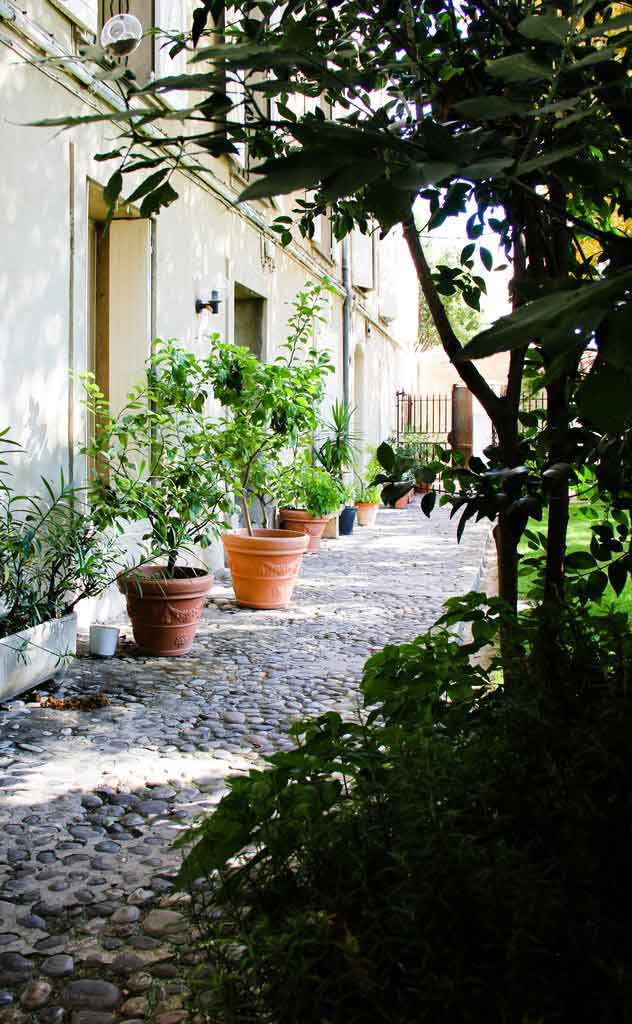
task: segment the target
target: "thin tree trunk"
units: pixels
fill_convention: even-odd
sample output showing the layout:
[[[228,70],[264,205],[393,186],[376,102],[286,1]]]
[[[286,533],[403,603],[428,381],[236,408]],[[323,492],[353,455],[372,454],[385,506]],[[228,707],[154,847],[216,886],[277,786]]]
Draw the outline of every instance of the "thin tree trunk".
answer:
[[[252,537],[254,536],[254,532],[249,511],[246,495],[243,493],[241,500],[244,519],[245,526],[248,533],[248,536]]]

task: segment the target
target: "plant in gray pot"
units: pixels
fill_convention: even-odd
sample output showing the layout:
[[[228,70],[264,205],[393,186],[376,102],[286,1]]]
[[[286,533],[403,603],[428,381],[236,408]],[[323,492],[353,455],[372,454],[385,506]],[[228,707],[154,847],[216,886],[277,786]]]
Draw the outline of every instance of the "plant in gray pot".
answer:
[[[0,459],[0,466],[4,471],[0,477],[0,701],[8,700],[63,672],[69,660],[76,652],[76,605],[84,598],[97,596],[112,582],[121,556],[116,542],[99,531],[83,493],[61,477],[57,486],[42,478],[42,494],[24,495],[15,492],[4,460]],[[21,450],[5,431],[0,432],[0,456],[16,454]]]
[[[234,504],[217,469],[217,425],[205,410],[211,387],[208,366],[172,341],[156,341],[147,363],[147,378],[130,391],[125,407],[115,415],[91,376],[84,377],[88,408],[96,425],[93,442],[84,449],[94,468],[90,485],[90,498],[100,527],[125,530],[131,522],[144,524],[142,560],[118,576],[118,587],[125,594],[136,643],[145,652],[165,656],[187,655],[193,643],[202,610],[212,585],[212,575],[197,553],[208,546],[222,533]]]
[[[356,516],[356,512],[351,493],[345,486],[345,480],[355,463],[359,449],[360,435],[351,428],[355,410],[342,401],[336,400],[332,404],[328,419],[323,422],[322,428],[314,440],[313,454],[315,462],[323,467],[339,484],[343,493],[344,508],[340,511],[338,519],[340,536],[352,534]]]

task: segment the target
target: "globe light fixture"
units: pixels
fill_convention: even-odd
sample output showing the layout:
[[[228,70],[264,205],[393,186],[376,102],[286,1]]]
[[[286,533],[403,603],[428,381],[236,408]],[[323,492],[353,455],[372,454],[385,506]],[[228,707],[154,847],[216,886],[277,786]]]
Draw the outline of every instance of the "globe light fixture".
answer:
[[[143,36],[142,24],[136,16],[129,14],[129,3],[125,0],[118,0],[118,12],[114,14],[114,0],[109,3],[111,17],[104,23],[100,37],[101,46],[106,50],[109,55],[120,58],[128,56],[138,48]]]

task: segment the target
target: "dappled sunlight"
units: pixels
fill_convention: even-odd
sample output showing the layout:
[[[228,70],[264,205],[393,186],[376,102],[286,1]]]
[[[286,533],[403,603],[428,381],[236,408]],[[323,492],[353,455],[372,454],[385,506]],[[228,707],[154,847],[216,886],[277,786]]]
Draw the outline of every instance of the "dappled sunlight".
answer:
[[[79,655],[59,684],[40,688],[38,701],[27,695],[0,707],[0,906],[4,907],[0,954],[1,972],[3,949],[27,957],[62,952],[83,962],[93,956],[106,971],[122,947],[128,957],[170,958],[160,928],[179,924],[173,885],[182,854],[171,845],[195,820],[212,812],[226,790],[226,777],[266,766],[266,758],[295,744],[287,733],[293,723],[331,710],[356,721],[363,716],[359,686],[365,659],[386,644],[411,640],[438,617],[444,598],[475,576],[486,534],[481,527],[469,532],[458,550],[444,511],[431,523],[410,511],[382,516],[376,530],[324,544],[321,551],[305,559],[290,608],[257,612],[235,605],[227,574],[220,571],[191,652],[181,658],[147,657],[135,649],[129,624],[122,620],[118,657],[101,660],[89,657],[83,635]],[[99,696],[105,697],[105,706],[79,711],[72,705]]]

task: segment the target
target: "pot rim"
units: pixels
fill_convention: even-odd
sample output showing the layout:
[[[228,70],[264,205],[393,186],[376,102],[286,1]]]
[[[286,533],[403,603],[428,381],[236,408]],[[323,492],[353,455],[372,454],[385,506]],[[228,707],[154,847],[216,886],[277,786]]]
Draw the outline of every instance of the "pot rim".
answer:
[[[121,574],[116,581],[119,591],[124,594],[139,597],[149,596],[156,597],[191,596],[202,593],[207,593],[213,585],[213,575],[209,570],[190,567],[191,575],[171,579],[158,575],[151,575],[157,570],[164,571],[165,566],[158,565],[145,565],[135,567]]]
[[[313,516],[304,509],[283,508],[279,508],[279,516],[286,519],[305,520],[318,523],[327,521],[339,514],[339,510],[324,516]]]

